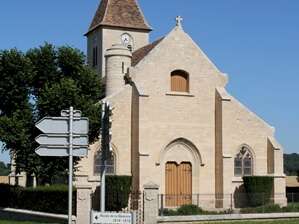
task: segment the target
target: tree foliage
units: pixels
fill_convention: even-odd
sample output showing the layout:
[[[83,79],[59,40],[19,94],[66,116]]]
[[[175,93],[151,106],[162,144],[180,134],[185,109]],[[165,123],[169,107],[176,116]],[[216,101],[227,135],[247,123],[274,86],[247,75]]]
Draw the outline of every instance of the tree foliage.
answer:
[[[271,195],[273,191],[274,182],[274,178],[269,176],[244,176],[243,179],[245,189],[247,196],[248,201],[250,206],[255,207],[265,205],[269,203],[270,201]]]
[[[28,175],[35,174],[42,183],[51,183],[53,178],[67,173],[67,159],[60,159],[37,156],[35,152],[37,145],[34,140],[36,136],[41,133],[34,126],[35,122],[45,116],[60,116],[60,110],[67,109],[72,106],[77,110],[81,110],[84,116],[88,117],[90,121],[89,139],[91,144],[97,139],[99,134],[100,120],[100,106],[98,103],[103,96],[103,86],[99,75],[85,64],[85,57],[83,53],[76,49],[66,46],[57,48],[50,44],[46,43],[45,45],[32,49],[25,53],[19,51],[15,49],[3,51],[0,51],[0,95],[1,99],[0,104],[0,140],[5,143],[5,150],[13,150],[16,164],[17,172],[26,171]]]
[[[5,162],[0,161],[0,176],[7,176],[10,172],[10,167],[4,163]]]
[[[286,175],[293,176],[299,176],[299,154],[294,153],[292,154],[284,154],[284,171]]]
[[[132,177],[130,176],[107,176],[106,179],[106,195],[105,193],[106,199],[106,210],[111,211],[120,211],[125,208],[128,204],[129,196],[131,189],[132,181]]]

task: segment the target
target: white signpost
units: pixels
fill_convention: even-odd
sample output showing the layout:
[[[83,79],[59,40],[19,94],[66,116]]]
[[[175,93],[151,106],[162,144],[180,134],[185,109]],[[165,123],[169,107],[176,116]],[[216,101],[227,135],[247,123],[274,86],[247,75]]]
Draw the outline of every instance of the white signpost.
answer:
[[[41,146],[36,149],[36,153],[40,156],[57,157],[68,157],[69,155],[69,149],[68,147],[62,148],[64,147]],[[83,157],[87,155],[87,147],[77,148],[74,147],[73,150],[73,156],[78,157]]]
[[[36,123],[36,127],[45,134],[40,135],[34,140],[41,145],[36,149],[36,153],[41,156],[58,157],[69,157],[69,192],[68,215],[68,223],[72,224],[72,193],[73,177],[72,173],[73,169],[73,156],[79,157],[83,157],[87,155],[88,145],[88,139],[89,123],[88,118],[81,118],[81,111],[73,110],[73,107],[70,107],[70,110],[65,110],[61,111],[61,117],[46,117],[42,119]]]
[[[69,117],[45,117],[36,123],[36,127],[44,133],[51,134],[68,134],[69,132]],[[88,132],[88,118],[73,117],[73,134],[85,134],[85,136]]]
[[[133,222],[133,214],[131,213],[121,213],[103,212],[92,212],[92,224],[132,224]]]
[[[111,140],[112,134],[111,130],[112,124],[112,111],[113,109],[107,101],[102,103],[101,130],[101,134],[102,138],[101,139],[102,151],[103,155],[102,158],[102,162],[103,166],[101,172],[101,212],[91,211],[91,224],[131,224],[135,223],[135,217],[133,213],[127,213],[105,212],[105,186],[106,166],[107,160],[111,153]]]
[[[34,140],[41,145],[57,145],[68,146],[69,142],[69,136],[67,135],[57,135],[47,134],[44,134],[40,135]],[[86,135],[74,135],[73,138],[73,145],[76,146],[84,146],[88,145],[88,136]]]

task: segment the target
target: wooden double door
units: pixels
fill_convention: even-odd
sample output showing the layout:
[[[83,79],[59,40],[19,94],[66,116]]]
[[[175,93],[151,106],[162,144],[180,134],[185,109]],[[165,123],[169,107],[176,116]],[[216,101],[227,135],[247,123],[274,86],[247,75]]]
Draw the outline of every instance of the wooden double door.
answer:
[[[166,178],[165,182],[166,186],[165,187],[166,191],[165,198],[165,202],[167,207],[175,207],[187,204],[191,204],[192,202],[192,166],[190,162],[183,162],[180,164],[175,163],[177,162],[168,162],[166,163],[165,178]]]

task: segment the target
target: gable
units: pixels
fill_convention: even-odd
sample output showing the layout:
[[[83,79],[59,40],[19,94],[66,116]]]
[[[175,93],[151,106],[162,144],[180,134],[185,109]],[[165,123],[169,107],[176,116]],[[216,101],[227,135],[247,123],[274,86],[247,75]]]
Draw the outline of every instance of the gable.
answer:
[[[133,79],[137,86],[141,88],[144,93],[149,92],[152,85],[169,86],[169,81],[171,72],[178,70],[186,71],[190,76],[190,92],[197,92],[196,88],[199,88],[199,81],[201,84],[201,89],[203,85],[209,86],[213,86],[213,92],[217,86],[226,86],[227,79],[208,58],[188,34],[185,33],[181,27],[175,27],[167,36],[156,41],[150,45],[144,47],[133,53],[133,69],[132,67]]]

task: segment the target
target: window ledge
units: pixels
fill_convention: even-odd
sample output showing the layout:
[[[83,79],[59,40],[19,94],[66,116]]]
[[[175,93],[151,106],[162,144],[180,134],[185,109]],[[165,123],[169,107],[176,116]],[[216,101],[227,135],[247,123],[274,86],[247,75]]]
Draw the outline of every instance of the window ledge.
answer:
[[[171,91],[173,92],[167,92],[166,95],[169,96],[182,96],[189,97],[193,97],[195,96],[187,92],[177,92]]]
[[[239,177],[234,176],[232,179],[232,182],[241,183],[243,182],[243,178],[241,176]]]
[[[100,176],[94,176],[96,175],[92,176],[88,178],[88,182],[100,182]]]

